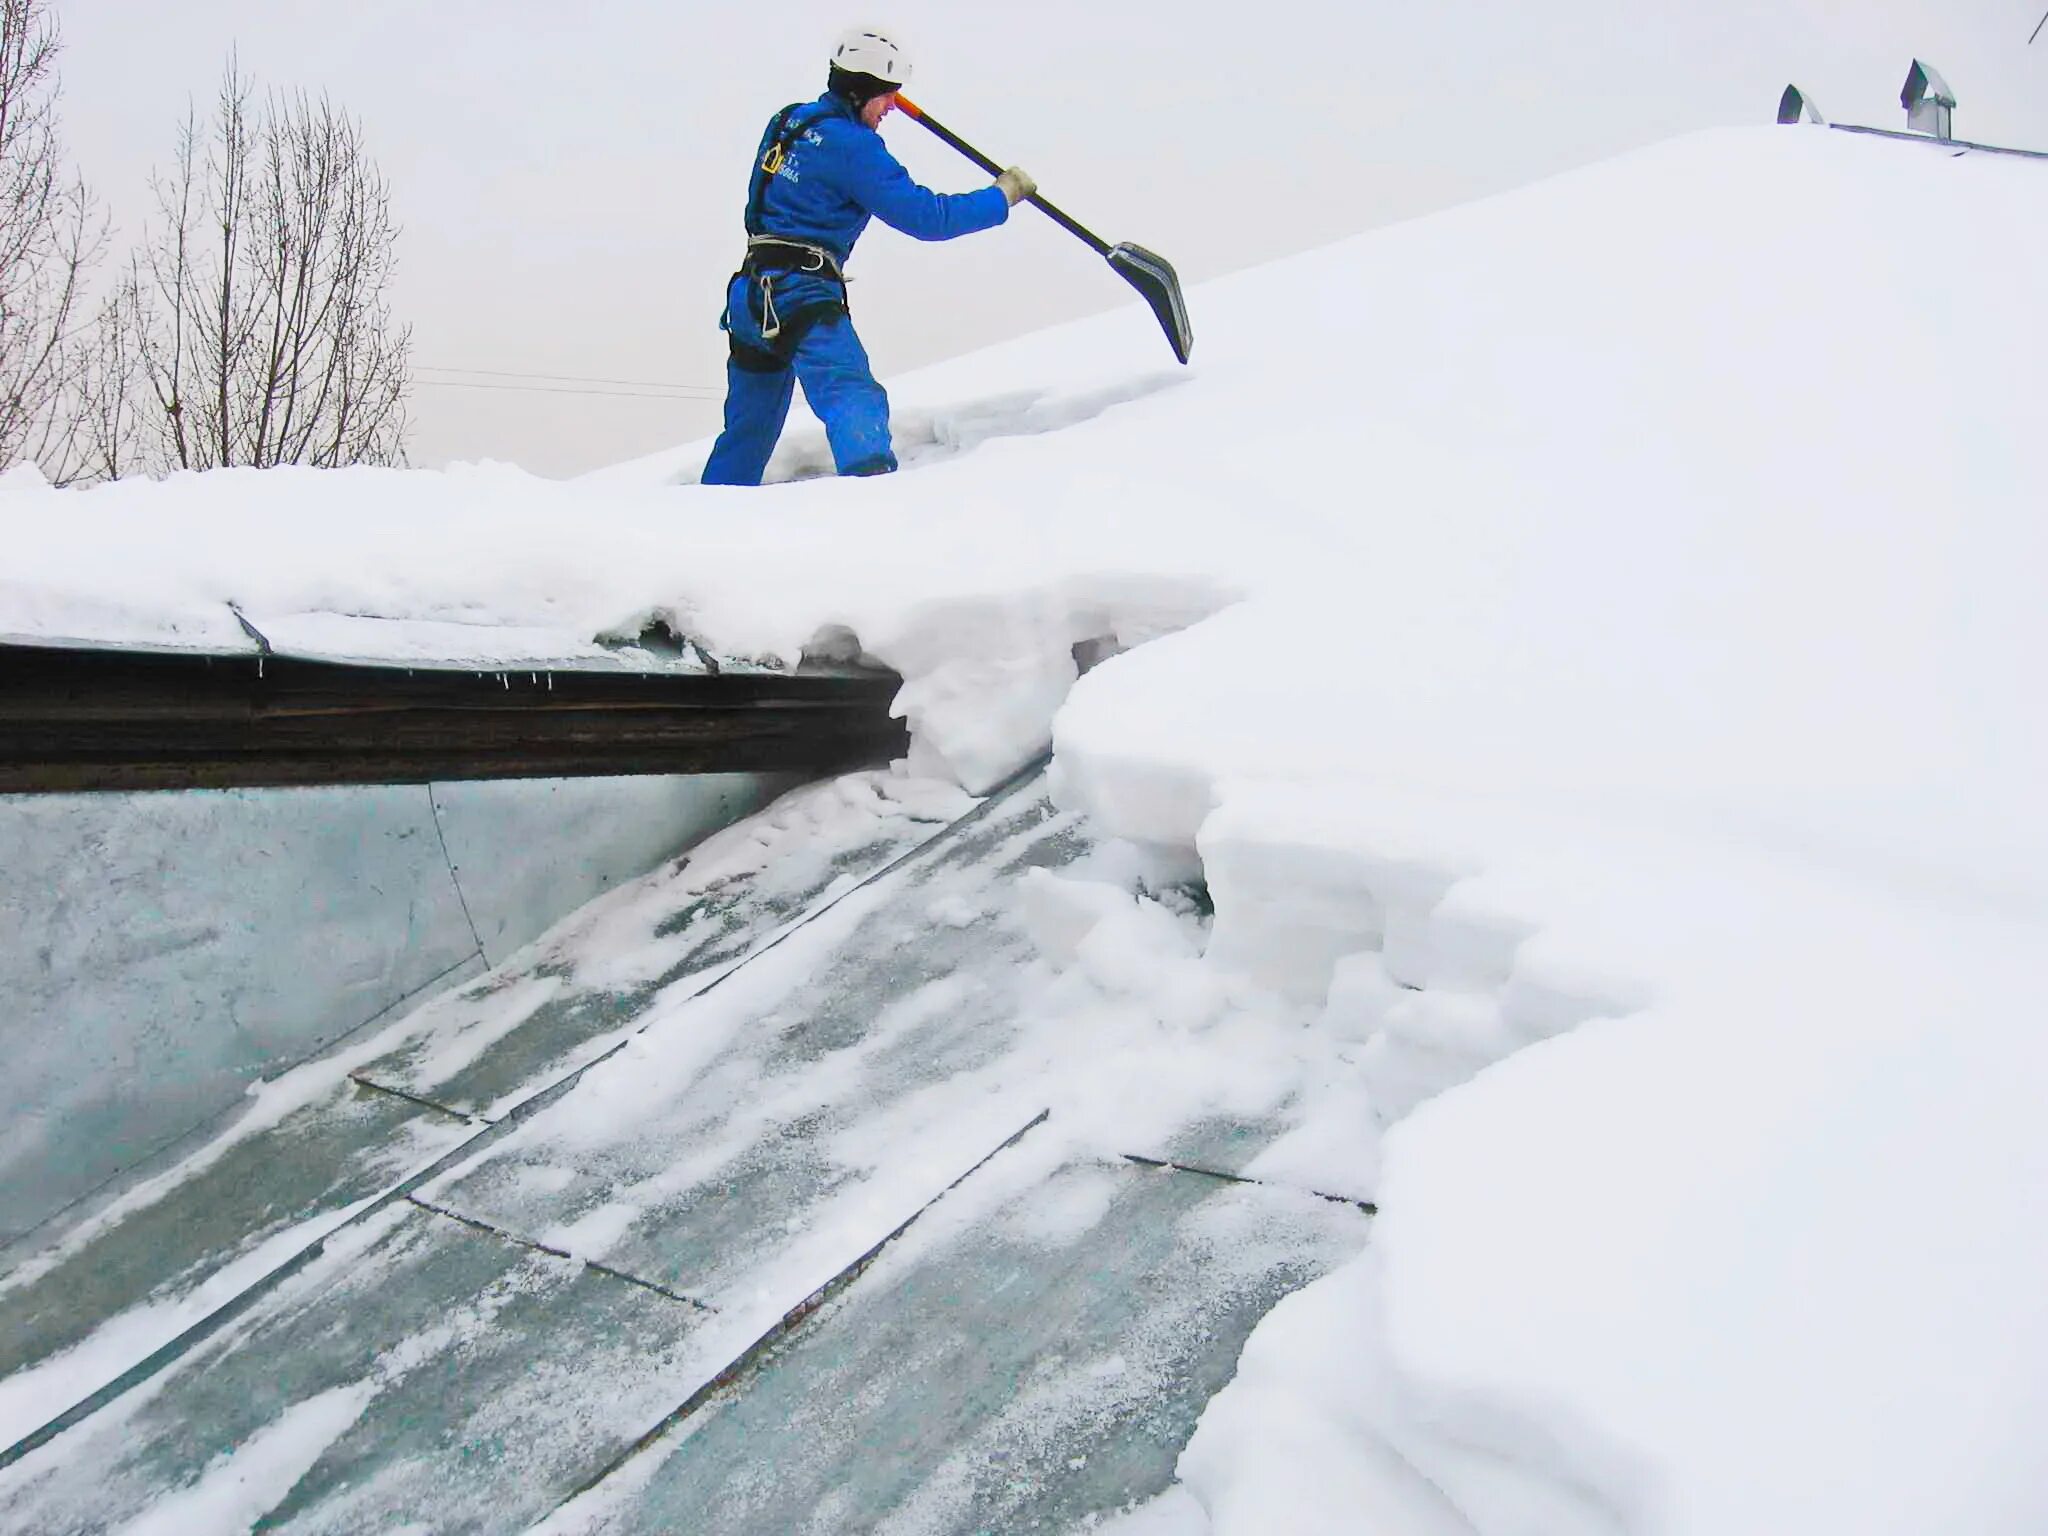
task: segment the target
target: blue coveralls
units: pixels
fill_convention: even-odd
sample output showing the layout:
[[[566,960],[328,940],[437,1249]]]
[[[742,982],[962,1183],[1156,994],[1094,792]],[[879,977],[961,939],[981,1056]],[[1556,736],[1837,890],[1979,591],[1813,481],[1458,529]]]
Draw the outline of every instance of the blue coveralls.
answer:
[[[887,394],[877,382],[848,315],[844,284],[829,271],[742,271],[729,284],[723,325],[731,342],[724,427],[701,477],[704,484],[759,485],[800,381],[809,407],[825,426],[837,469],[841,475],[885,473],[897,467],[890,440]],[[772,121],[757,153],[748,206],[748,232],[821,246],[843,264],[872,216],[919,240],[947,240],[1006,223],[1010,204],[995,185],[966,194],[940,195],[918,185],[845,99],[830,91]]]

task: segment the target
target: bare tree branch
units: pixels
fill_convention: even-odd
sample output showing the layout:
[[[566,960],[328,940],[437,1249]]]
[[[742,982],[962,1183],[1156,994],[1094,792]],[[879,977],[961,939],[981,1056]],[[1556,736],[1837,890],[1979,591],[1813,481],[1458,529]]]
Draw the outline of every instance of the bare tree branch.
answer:
[[[156,184],[158,216],[127,289],[135,362],[160,415],[145,435],[154,468],[403,462],[410,331],[394,325],[386,297],[395,268],[389,190],[370,157],[360,125],[323,98],[272,95],[256,106],[251,84],[230,59],[208,124],[187,119],[172,172]]]
[[[25,460],[38,463],[52,480],[62,482],[78,474],[81,450],[73,390],[90,346],[73,328],[85,278],[104,247],[104,230],[82,181],[62,170],[55,65],[61,42],[46,0],[0,0],[0,468]]]

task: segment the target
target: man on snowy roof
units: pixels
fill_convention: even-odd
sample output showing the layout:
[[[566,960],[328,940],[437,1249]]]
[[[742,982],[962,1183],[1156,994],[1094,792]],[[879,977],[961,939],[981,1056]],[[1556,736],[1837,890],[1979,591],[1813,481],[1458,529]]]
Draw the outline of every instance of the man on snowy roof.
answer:
[[[968,194],[941,195],[918,185],[885,146],[877,129],[912,72],[899,44],[878,29],[855,29],[834,50],[827,89],[816,101],[786,107],[770,124],[757,153],[746,211],[747,255],[730,283],[721,324],[730,339],[725,425],[701,477],[704,484],[759,485],[798,384],[825,429],[840,475],[880,474],[896,470],[888,419],[888,402],[849,319],[843,266],[871,216],[916,239],[947,240],[1005,223],[1011,208],[1036,190],[1031,178],[1013,166],[988,187]]]

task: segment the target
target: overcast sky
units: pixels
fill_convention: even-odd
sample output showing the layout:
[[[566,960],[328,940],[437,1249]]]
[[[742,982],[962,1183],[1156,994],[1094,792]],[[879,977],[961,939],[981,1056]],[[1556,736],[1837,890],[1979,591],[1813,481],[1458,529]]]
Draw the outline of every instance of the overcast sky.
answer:
[[[752,149],[772,112],[820,90],[830,43],[847,24],[879,21],[913,50],[918,100],[1001,161],[1023,163],[1048,196],[1110,240],[1135,240],[1165,253],[1191,283],[1703,126],[1770,123],[1780,90],[1797,80],[1832,119],[1903,128],[1897,92],[1916,52],[1942,71],[1958,94],[1957,135],[2048,149],[2048,40],[2025,46],[2047,0],[1347,0],[1140,4],[1063,0],[996,6],[964,0],[896,0],[872,9],[814,0],[378,0],[60,0],[65,136],[126,244],[145,218],[150,168],[167,163],[188,97],[208,98],[231,47],[261,85],[326,93],[363,121],[403,223],[396,304],[422,367],[700,385],[706,400],[420,386],[414,395],[413,460],[422,465],[495,457],[559,475],[650,452],[715,431],[725,350],[714,323],[742,242],[741,215]],[[1026,210],[1006,228],[950,245],[920,246],[876,226],[852,266],[854,314],[882,377],[1132,298],[1085,247]],[[986,178],[900,117],[886,134],[916,175],[942,190],[968,190]],[[1277,296],[1273,315],[1313,324],[1312,295]]]

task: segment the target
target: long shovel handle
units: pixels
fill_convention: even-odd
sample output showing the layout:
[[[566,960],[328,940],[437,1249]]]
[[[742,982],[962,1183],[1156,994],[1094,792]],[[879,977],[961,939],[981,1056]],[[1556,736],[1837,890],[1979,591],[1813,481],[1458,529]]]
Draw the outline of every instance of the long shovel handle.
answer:
[[[1005,169],[899,93],[896,98],[896,106],[954,149],[994,176],[1000,176]],[[1099,255],[1109,256],[1111,246],[1051,203],[1034,193],[1027,200],[1071,233],[1086,243]]]
[[[1177,273],[1162,256],[1130,243],[1113,247],[1036,193],[1027,200],[1106,259],[1111,268],[1144,298],[1158,320],[1179,362],[1188,363],[1193,343],[1193,335]],[[1003,175],[1001,166],[898,93],[895,104],[945,142],[993,176]]]

